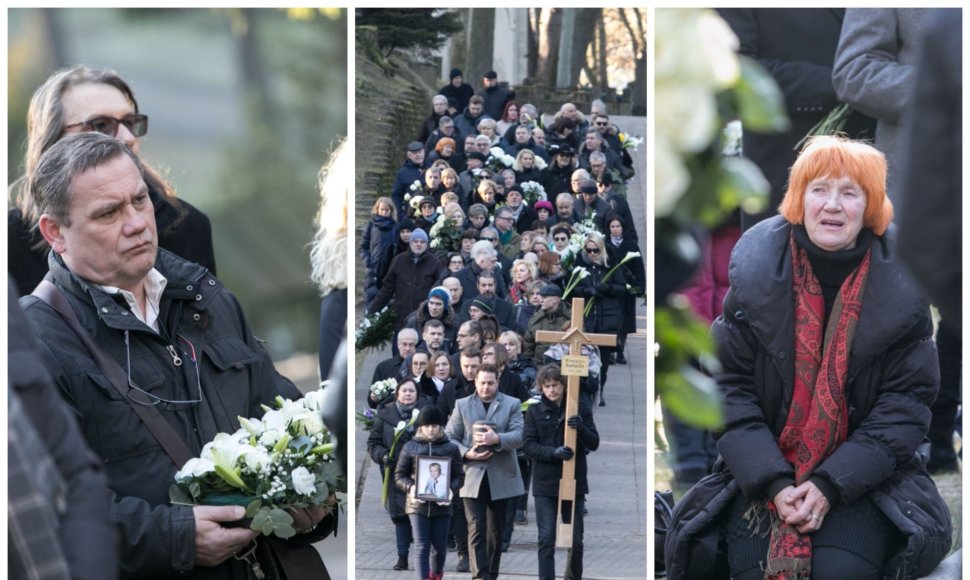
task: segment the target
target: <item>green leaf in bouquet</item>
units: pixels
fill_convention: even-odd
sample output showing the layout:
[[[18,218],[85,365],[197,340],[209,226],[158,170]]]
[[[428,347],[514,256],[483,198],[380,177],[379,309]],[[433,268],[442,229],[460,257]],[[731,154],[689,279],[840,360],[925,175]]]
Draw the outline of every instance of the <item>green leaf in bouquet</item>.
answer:
[[[718,430],[723,424],[723,414],[721,406],[721,397],[714,380],[686,363],[672,372],[657,373],[657,388],[666,408],[686,424],[703,429]]]
[[[261,507],[256,511],[251,525],[251,529],[265,535],[272,535],[275,524],[271,517],[270,518],[271,509],[266,507]]]
[[[255,499],[246,506],[246,517],[253,519],[259,511],[262,506],[261,500]]]
[[[188,487],[189,493],[191,497],[197,500],[202,494],[201,490],[201,486],[200,482],[196,480],[193,480],[188,483]]]
[[[315,504],[322,504],[326,500],[330,493],[330,487],[327,482],[322,480],[317,482],[316,487],[316,493],[313,499]]]
[[[787,130],[790,125],[785,109],[784,98],[773,78],[761,65],[749,57],[739,56],[741,76],[733,91],[738,116],[742,123],[745,131],[778,132]]]
[[[280,508],[274,508],[269,511],[269,517],[273,524],[272,533],[279,537],[286,539],[293,536],[297,533],[293,527],[293,518],[288,512]]]
[[[236,469],[230,469],[216,463],[215,468],[216,473],[227,483],[232,486],[239,489],[249,491],[244,481],[240,477],[238,468]]]
[[[170,502],[174,505],[195,505],[196,503],[186,490],[181,485],[173,483],[169,487],[169,494]]]

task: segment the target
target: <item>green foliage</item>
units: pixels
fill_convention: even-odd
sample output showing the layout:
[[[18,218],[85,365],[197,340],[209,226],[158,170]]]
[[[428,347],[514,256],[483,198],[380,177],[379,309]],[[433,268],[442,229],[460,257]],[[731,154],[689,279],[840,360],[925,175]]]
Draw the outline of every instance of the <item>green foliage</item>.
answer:
[[[356,25],[373,26],[377,28],[378,44],[388,55],[395,49],[419,48],[433,50],[442,46],[450,35],[461,30],[463,26],[460,13],[428,8],[420,9],[357,9]]]
[[[708,359],[714,347],[706,325],[694,316],[685,304],[656,309],[657,340],[662,346],[655,368],[657,391],[667,409],[685,423],[704,429],[718,429],[722,424],[721,398],[713,379],[691,366],[692,360],[702,359],[707,369],[716,366],[716,362]]]

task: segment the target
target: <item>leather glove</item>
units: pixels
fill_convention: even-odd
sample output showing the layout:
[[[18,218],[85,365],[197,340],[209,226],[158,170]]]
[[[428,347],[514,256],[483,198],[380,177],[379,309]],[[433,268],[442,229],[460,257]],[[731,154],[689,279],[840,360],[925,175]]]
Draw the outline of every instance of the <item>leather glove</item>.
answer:
[[[382,459],[381,462],[381,466],[384,467],[390,466],[392,462],[389,454],[385,454]]]
[[[605,295],[611,293],[611,288],[608,284],[600,282],[595,284],[595,288],[597,292],[601,295]]]
[[[564,461],[572,458],[574,454],[573,450],[566,446],[561,446],[556,448],[554,452],[557,458]]]
[[[577,430],[578,431],[582,431],[585,427],[582,417],[579,415],[573,415],[567,419],[567,425]]]

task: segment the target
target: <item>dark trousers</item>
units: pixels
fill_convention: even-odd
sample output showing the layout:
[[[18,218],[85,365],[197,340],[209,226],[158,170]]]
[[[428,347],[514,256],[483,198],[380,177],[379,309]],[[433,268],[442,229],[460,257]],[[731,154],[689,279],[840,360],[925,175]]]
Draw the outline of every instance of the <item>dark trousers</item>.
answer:
[[[503,545],[507,545],[511,543],[511,538],[513,533],[515,516],[517,510],[525,511],[527,507],[528,493],[530,488],[531,472],[531,464],[529,459],[523,455],[519,455],[517,459],[520,467],[520,471],[525,489],[525,493],[510,499],[509,503],[506,510],[505,520],[503,525],[502,540]]]
[[[501,535],[508,499],[492,500],[486,472],[476,498],[463,498],[468,527],[468,541],[470,560],[470,568],[473,579],[494,580],[498,578],[501,558]]]
[[[825,517],[822,527],[811,535],[812,544],[811,575],[812,580],[877,580],[882,578],[881,565],[886,561],[890,545],[897,540],[893,525],[866,496],[848,505],[841,503],[835,505]],[[737,580],[762,580],[764,576],[762,565],[767,556],[769,545],[769,535],[752,534],[743,515],[751,505],[751,500],[739,494],[730,508],[730,520],[727,524],[726,543],[731,576]]]
[[[953,446],[953,434],[956,424],[956,412],[960,402],[962,354],[962,339],[952,320],[941,318],[936,340],[941,378],[940,388],[937,398],[931,408],[932,418],[927,435],[934,449],[935,455],[941,458],[956,458]]]
[[[410,545],[413,539],[411,524],[407,516],[392,518],[395,528],[396,548],[398,556],[408,556]]]
[[[460,498],[455,498],[459,500],[453,502],[453,516],[451,519],[451,532],[455,539],[457,556],[464,556],[467,558],[469,553],[468,534],[468,528],[467,519],[465,514],[464,503]]]
[[[429,517],[418,514],[410,514],[410,520],[415,541],[415,569],[418,573],[418,578],[423,580],[430,577],[431,572],[442,574],[446,556],[447,536],[451,522],[451,516]],[[431,551],[434,547],[434,563],[431,562]]]
[[[538,574],[540,580],[555,580],[555,560],[556,538],[558,523],[557,513],[558,507],[558,496],[534,496],[535,519],[538,530]],[[583,517],[584,495],[577,493],[573,516],[573,531],[572,546],[568,549],[564,579],[570,580],[578,580],[582,578],[583,570],[583,557],[584,547],[583,542],[584,522]],[[563,512],[563,519],[568,518],[568,511],[565,504]]]

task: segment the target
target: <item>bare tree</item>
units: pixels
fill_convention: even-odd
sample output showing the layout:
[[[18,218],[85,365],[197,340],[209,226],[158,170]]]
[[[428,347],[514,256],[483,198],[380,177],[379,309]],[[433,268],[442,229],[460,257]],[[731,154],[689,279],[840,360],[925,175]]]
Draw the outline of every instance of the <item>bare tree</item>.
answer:
[[[466,80],[475,79],[473,86],[480,86],[483,73],[491,68],[493,63],[494,45],[495,8],[472,8],[471,25],[468,50],[468,64],[465,76]]]
[[[531,79],[535,79],[538,73],[540,56],[539,51],[540,29],[539,29],[543,8],[533,8],[527,11],[528,18],[527,45],[527,77]]]
[[[552,8],[546,29],[547,47],[545,58],[541,60],[540,72],[540,76],[547,86],[555,86],[559,56],[559,50],[562,28],[562,22],[564,9],[558,8]]]
[[[579,77],[586,60],[586,55],[590,45],[593,41],[597,28],[602,20],[603,8],[584,8],[576,10],[570,49],[571,56],[569,66],[567,87],[574,87],[579,85]],[[591,82],[596,82],[595,76],[590,76]]]

